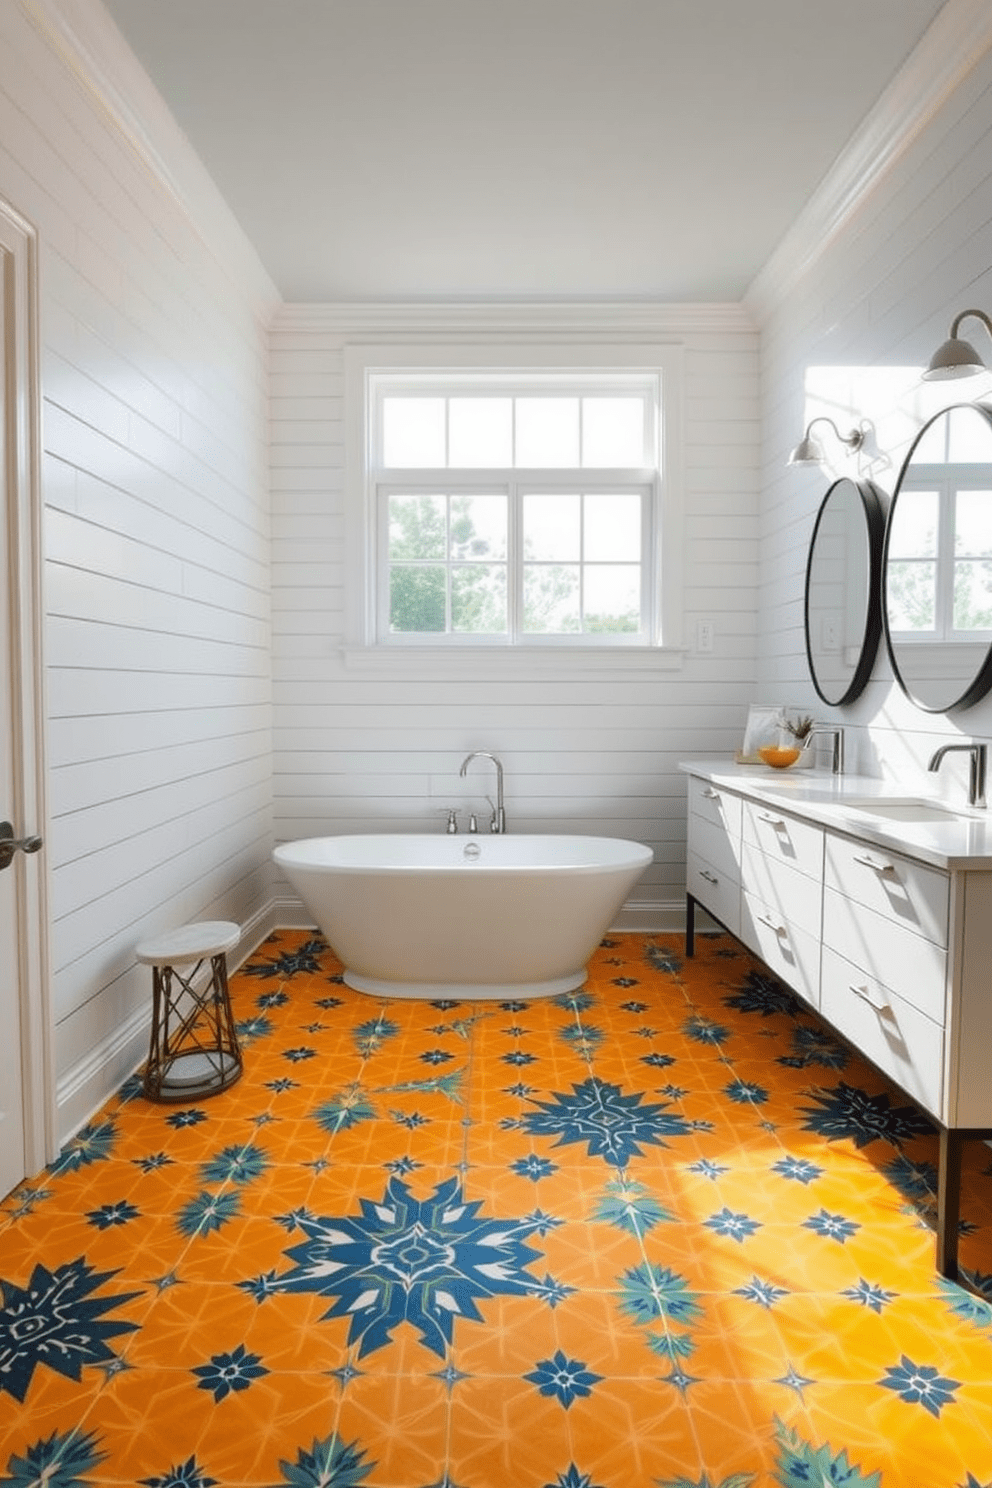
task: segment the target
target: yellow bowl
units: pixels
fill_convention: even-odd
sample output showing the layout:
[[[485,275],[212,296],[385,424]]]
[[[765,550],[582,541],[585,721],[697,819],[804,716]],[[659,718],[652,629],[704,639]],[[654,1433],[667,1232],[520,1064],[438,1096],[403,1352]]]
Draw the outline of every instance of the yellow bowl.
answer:
[[[761,746],[758,751],[762,760],[772,768],[783,769],[793,765],[799,757],[801,752],[798,747],[774,746]]]

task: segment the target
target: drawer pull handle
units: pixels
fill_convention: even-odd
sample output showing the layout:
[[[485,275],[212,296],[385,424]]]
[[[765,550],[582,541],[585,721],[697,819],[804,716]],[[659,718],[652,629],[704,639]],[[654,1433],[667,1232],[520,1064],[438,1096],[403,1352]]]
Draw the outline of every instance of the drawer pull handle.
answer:
[[[717,876],[704,869],[700,869],[699,872],[701,877],[713,885],[718,885],[719,881]]]
[[[785,829],[786,825],[784,819],[777,817],[765,812],[758,812],[759,820],[760,820],[773,826],[777,829]]]
[[[879,1001],[874,1000],[870,988],[866,985],[858,986],[850,983],[849,990],[855,994],[858,998],[865,1002],[876,1012],[881,1016],[893,1017],[893,1011],[891,1006],[884,998]]]
[[[759,914],[755,917],[762,923],[772,930],[779,937],[787,935],[787,927],[781,924],[776,923],[769,917],[763,914]]]
[[[720,799],[720,792],[710,787],[706,787],[701,793],[704,799],[716,800]]]
[[[880,874],[895,874],[896,870],[893,863],[877,861],[868,855],[855,855],[853,861],[858,864],[869,868]]]

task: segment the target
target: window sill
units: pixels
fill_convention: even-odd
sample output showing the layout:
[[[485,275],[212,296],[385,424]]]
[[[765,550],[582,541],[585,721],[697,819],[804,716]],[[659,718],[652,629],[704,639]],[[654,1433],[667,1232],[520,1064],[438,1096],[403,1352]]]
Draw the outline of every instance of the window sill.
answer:
[[[674,647],[551,647],[547,648],[460,646],[449,649],[429,647],[377,647],[345,646],[339,651],[346,671],[372,676],[421,677],[428,679],[493,679],[524,680],[537,677],[558,678],[576,675],[595,680],[613,680],[622,675],[654,675],[682,670],[684,650]]]

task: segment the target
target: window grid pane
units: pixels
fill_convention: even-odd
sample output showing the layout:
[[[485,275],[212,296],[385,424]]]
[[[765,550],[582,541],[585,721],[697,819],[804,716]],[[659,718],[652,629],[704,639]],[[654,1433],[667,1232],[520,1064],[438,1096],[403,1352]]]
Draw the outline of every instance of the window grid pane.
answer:
[[[656,374],[580,375],[572,380],[543,372],[489,381],[478,372],[465,376],[379,378],[373,464],[381,474],[375,508],[378,514],[379,635],[400,641],[579,642],[643,645],[655,641],[655,522],[658,516],[659,379]],[[596,471],[612,472],[597,489]]]
[[[382,397],[378,443],[380,468],[399,469],[645,469],[649,463],[650,401],[645,393],[614,395],[583,395],[573,394],[431,395],[403,392]]]

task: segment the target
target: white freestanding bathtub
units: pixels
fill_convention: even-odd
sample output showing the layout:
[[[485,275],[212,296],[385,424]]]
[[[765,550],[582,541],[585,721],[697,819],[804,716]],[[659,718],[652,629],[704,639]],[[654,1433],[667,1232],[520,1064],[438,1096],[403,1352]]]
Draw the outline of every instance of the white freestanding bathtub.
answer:
[[[653,855],[640,843],[612,838],[548,835],[439,836],[386,834],[305,839],[278,846],[272,856],[343,963],[345,982],[357,990],[378,995],[413,998],[445,996],[499,999],[551,995],[574,989],[584,982],[586,962]]]

